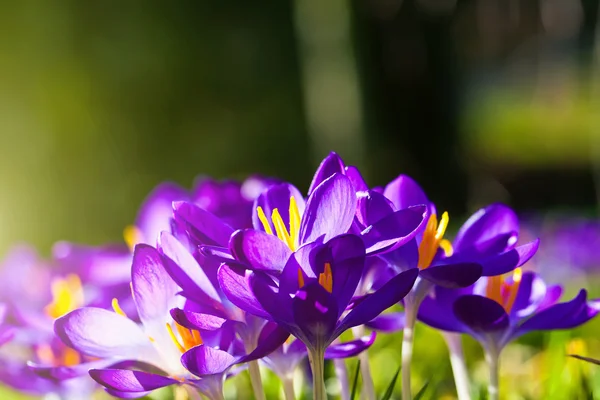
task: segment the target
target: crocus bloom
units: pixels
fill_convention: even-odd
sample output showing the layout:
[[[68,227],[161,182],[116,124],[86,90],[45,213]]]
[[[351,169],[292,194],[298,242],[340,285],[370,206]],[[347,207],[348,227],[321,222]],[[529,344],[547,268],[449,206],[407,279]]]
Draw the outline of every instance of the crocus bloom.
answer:
[[[419,311],[419,319],[431,326],[442,330],[469,334],[479,341],[484,348],[491,368],[490,394],[491,398],[497,398],[497,365],[500,352],[510,342],[522,335],[532,331],[544,330],[569,329],[579,326],[594,317],[600,309],[600,302],[596,300],[588,300],[586,290],[581,290],[577,296],[568,302],[558,303],[563,289],[559,286],[547,286],[541,278],[533,272],[523,272],[519,268],[508,276],[482,277],[477,283],[467,288],[453,290],[437,287],[432,295],[425,298]]]
[[[291,255],[282,271],[277,284],[265,273],[255,272],[248,275],[248,279],[238,279],[239,286],[229,289],[228,296],[231,301],[250,312],[258,313],[280,325],[306,345],[313,368],[315,379],[315,398],[323,398],[322,385],[323,359],[326,348],[342,333],[349,328],[365,323],[401,299],[411,288],[417,275],[417,269],[412,269],[396,276],[380,289],[366,297],[351,310],[346,312],[363,272],[365,263],[365,248],[362,240],[354,235],[342,235],[335,237],[326,243],[303,247]],[[231,274],[238,266],[223,265],[219,271],[220,275]],[[242,271],[241,278],[246,275]],[[244,284],[250,285],[250,290]]]

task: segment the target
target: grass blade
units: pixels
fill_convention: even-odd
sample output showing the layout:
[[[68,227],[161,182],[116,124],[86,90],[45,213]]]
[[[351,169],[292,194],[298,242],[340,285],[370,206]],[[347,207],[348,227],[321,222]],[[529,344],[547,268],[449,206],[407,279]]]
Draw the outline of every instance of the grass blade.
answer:
[[[351,393],[350,400],[354,400],[355,398],[357,388],[359,372],[360,370],[360,365],[361,363],[359,359],[356,366],[356,368],[353,379],[352,389]]]
[[[429,381],[428,380],[414,397],[413,400],[420,400],[425,393],[428,387],[429,383]]]
[[[390,399],[392,395],[401,369],[401,365],[400,365],[397,370],[388,387],[383,396],[381,400],[388,400]]]

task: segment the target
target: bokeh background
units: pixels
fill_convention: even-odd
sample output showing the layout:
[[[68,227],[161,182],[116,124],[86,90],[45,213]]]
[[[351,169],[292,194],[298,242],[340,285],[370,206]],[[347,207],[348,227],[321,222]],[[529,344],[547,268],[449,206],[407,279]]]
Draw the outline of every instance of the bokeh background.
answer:
[[[474,209],[489,202],[504,201],[535,222],[532,235],[558,216],[597,219],[600,193],[600,13],[598,0],[272,0],[259,1],[91,2],[67,0],[60,2],[0,2],[0,251],[3,255],[15,242],[31,242],[45,255],[58,239],[93,244],[119,240],[146,194],[160,181],[171,180],[189,187],[197,176],[205,174],[219,178],[242,178],[252,173],[278,176],[306,189],[319,159],[334,149],[349,163],[358,165],[371,185],[382,185],[401,172],[415,177],[439,207],[449,211],[455,228]],[[593,369],[564,358],[566,345],[600,356],[597,322],[574,332],[528,336],[507,351],[506,378],[515,395],[510,399],[578,399],[582,378],[600,390],[600,375]],[[438,397],[452,396],[452,384],[445,346],[438,334],[422,326],[424,340],[416,340],[417,383],[433,379],[440,388]],[[398,336],[382,337],[372,353],[377,386],[384,389],[399,363]],[[486,381],[479,348],[469,341],[467,349],[476,382]],[[588,273],[572,286],[583,285],[600,295]]]

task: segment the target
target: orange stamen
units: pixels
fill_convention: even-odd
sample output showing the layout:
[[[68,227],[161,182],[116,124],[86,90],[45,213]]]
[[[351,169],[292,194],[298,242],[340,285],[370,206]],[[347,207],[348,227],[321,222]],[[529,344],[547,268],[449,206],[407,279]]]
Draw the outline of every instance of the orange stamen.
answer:
[[[331,267],[330,263],[325,263],[324,270],[324,272],[320,274],[319,275],[318,281],[321,286],[330,293],[332,293],[333,285],[333,280]]]

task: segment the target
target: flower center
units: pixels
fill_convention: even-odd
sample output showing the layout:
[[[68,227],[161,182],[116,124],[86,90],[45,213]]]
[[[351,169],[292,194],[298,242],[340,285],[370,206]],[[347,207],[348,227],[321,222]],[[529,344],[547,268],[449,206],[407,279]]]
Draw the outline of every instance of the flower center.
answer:
[[[293,251],[297,250],[301,217],[297,205],[295,198],[293,196],[290,198],[289,213],[289,232],[277,208],[273,209],[270,223],[262,207],[258,206],[257,209],[258,216],[266,233],[274,235],[273,228],[277,237],[285,243]]]
[[[50,317],[55,319],[79,307],[83,306],[84,300],[83,290],[80,278],[74,274],[70,274],[63,278],[56,278],[52,280],[51,284],[52,302],[44,308],[45,313]]]
[[[324,263],[324,272],[319,274],[318,281],[323,288],[330,293],[332,293],[333,285],[333,280],[331,267],[330,263]],[[298,280],[299,288],[301,288],[305,285],[304,276],[302,271],[299,267],[298,272]]]
[[[143,235],[140,229],[133,225],[129,225],[124,228],[123,234],[123,238],[129,249],[133,252],[136,244],[143,242]]]
[[[497,276],[489,277],[487,281],[486,296],[487,297],[495,301],[503,307],[507,313],[511,311],[519,288],[522,276],[522,272],[521,268],[516,268],[512,275],[512,280],[508,281],[502,276]]]
[[[71,348],[64,346],[64,348],[60,350],[55,352],[49,344],[40,344],[36,349],[36,353],[41,363],[54,366],[71,366],[79,364],[81,360],[79,353],[75,350]]]
[[[184,353],[191,348],[199,345],[203,344],[203,341],[199,332],[199,331],[191,329],[186,328],[180,325],[175,321],[173,321],[177,332],[179,335],[179,339],[177,336],[171,325],[167,322],[166,327],[171,338],[173,342],[177,347],[181,353]]]
[[[453,252],[451,242],[443,238],[449,221],[449,217],[447,212],[444,212],[438,225],[437,214],[431,214],[429,218],[418,250],[419,254],[418,268],[423,269],[428,268],[431,264],[440,246],[444,251],[446,256],[451,256]]]

